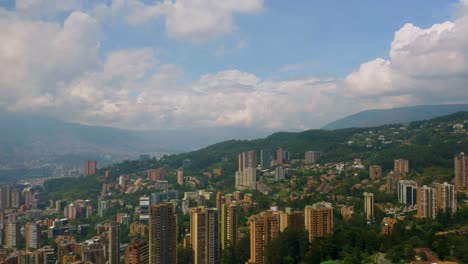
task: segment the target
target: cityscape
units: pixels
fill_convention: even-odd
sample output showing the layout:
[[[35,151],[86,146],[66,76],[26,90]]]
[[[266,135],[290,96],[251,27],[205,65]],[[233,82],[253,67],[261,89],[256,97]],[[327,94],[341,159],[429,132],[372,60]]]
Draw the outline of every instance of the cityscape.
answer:
[[[0,264],[468,264],[468,0],[401,0],[381,1],[293,0],[0,0]]]

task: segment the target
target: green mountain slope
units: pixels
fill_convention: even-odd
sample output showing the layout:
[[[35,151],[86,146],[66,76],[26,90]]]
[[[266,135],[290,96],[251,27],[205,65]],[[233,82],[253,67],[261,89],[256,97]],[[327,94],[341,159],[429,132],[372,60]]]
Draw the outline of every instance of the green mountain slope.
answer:
[[[372,127],[387,124],[408,124],[413,121],[420,120],[425,120],[462,111],[468,111],[468,104],[451,104],[449,105],[426,105],[407,107],[388,109],[382,109],[368,110],[357,113],[332,122],[324,126],[322,129],[330,130],[353,127]]]

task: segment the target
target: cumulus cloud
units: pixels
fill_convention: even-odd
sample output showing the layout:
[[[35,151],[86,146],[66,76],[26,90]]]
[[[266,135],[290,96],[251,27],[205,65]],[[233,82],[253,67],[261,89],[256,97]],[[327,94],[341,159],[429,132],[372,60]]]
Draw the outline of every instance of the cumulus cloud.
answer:
[[[128,20],[133,24],[141,24],[160,17],[165,17],[165,23],[168,36],[175,39],[187,39],[198,42],[209,40],[224,34],[232,32],[235,28],[234,21],[234,14],[239,13],[250,14],[260,12],[263,8],[263,0],[225,0],[221,1],[215,0],[165,0],[151,5],[140,3],[132,5],[134,9]]]
[[[454,20],[424,28],[411,24],[404,25],[395,34],[387,58],[379,58],[366,62],[341,80],[334,79],[304,78],[285,80],[262,78],[252,73],[236,69],[231,69],[205,74],[190,81],[184,78],[184,71],[176,65],[163,63],[156,56],[157,52],[151,48],[116,50],[100,56],[100,42],[104,37],[95,15],[99,16],[105,13],[102,9],[88,13],[81,11],[71,11],[62,22],[42,19],[0,9],[0,102],[0,108],[18,112],[30,112],[57,117],[69,121],[136,129],[183,128],[206,126],[247,126],[286,130],[314,128],[336,118],[369,108],[382,108],[425,103],[452,103],[468,101],[468,13],[465,5],[461,5]],[[233,14],[256,12],[262,9],[263,1],[238,1],[178,0],[159,2],[147,7],[149,14],[143,15],[133,23],[140,23],[161,16],[165,16],[168,35],[178,38],[205,40],[233,30]],[[135,10],[143,6],[139,0],[118,0],[107,8],[111,10],[131,6]],[[296,70],[300,65],[289,65],[282,70]],[[199,22],[197,16],[215,16]],[[220,23],[219,28],[212,30],[216,23]]]

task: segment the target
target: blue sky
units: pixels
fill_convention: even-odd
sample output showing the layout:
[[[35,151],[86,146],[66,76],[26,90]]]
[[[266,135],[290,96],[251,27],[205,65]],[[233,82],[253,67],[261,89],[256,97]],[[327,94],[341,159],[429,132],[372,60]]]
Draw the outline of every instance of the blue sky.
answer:
[[[103,54],[116,49],[152,46],[165,62],[180,65],[186,72],[188,76],[194,79],[203,74],[233,68],[245,70],[266,78],[279,74],[278,70],[287,65],[299,64],[304,65],[296,74],[324,77],[343,77],[363,62],[379,57],[387,58],[389,47],[395,32],[406,23],[412,23],[424,27],[450,19],[456,1],[445,1],[423,0],[407,1],[403,0],[391,1],[321,1],[299,0],[292,5],[290,1],[273,0],[265,2],[265,9],[258,15],[235,15],[236,27],[234,32],[208,42],[198,43],[169,39],[165,33],[162,19],[143,26],[136,30],[134,26],[127,26],[123,23],[109,26],[108,40],[104,42]],[[247,48],[240,50],[236,49],[236,45],[243,41],[249,44]],[[224,55],[216,56],[216,49],[224,47]]]
[[[419,0],[365,1],[351,0],[347,1],[213,0],[0,0],[0,67],[7,69],[0,74],[0,90],[4,94],[0,109],[50,116],[68,121],[136,129],[154,129],[231,126],[295,130],[319,127],[335,119],[366,109],[398,107],[418,104],[467,103],[466,76],[468,69],[468,4],[466,0],[453,1]]]

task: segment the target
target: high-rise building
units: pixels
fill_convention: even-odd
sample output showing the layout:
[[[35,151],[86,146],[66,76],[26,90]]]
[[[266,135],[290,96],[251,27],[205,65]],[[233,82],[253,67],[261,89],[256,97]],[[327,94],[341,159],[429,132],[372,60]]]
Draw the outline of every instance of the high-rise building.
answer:
[[[109,224],[108,233],[108,243],[109,241],[108,248],[108,264],[120,264],[120,228],[118,223],[116,222],[112,222]]]
[[[251,216],[249,219],[250,231],[250,258],[248,263],[255,264],[261,264],[266,263],[265,254],[266,248],[269,242],[275,238],[279,236],[280,230],[280,221],[278,212],[266,211],[259,214]]]
[[[409,173],[409,164],[408,160],[401,159],[397,159],[395,160],[394,161],[394,170],[395,172],[400,174],[404,176],[408,173]]]
[[[304,229],[304,211],[295,211],[291,208],[286,208],[284,212],[281,212],[280,217],[280,231],[283,232],[286,228],[303,229]]]
[[[222,194],[219,190],[216,194],[216,208],[220,210],[221,210],[221,207],[223,203],[223,199]]]
[[[371,165],[369,168],[369,175],[370,179],[374,180],[379,179],[382,177],[382,167],[378,165]]]
[[[167,193],[169,189],[169,184],[167,180],[160,180],[156,181],[155,185],[155,189],[159,191],[161,191]]]
[[[190,227],[190,234],[193,253],[193,264],[212,264],[219,263],[220,255],[219,218],[219,211],[215,208],[208,208],[201,206],[203,207],[191,208]]]
[[[283,164],[284,162],[284,152],[282,148],[279,148],[276,152],[276,163],[279,164]]]
[[[150,197],[146,196],[142,196],[141,195],[139,204],[140,206],[140,213],[139,218],[140,222],[144,223],[148,223],[148,221],[150,217],[149,211],[150,209]]]
[[[387,175],[387,194],[393,194],[395,193],[397,189],[397,185],[400,180],[402,180],[402,176],[401,174],[394,171],[390,171]]]
[[[261,169],[266,169],[270,167],[270,155],[268,151],[262,149],[261,151],[260,149],[260,163]]]
[[[224,249],[230,245],[234,247],[237,243],[238,239],[237,231],[239,226],[239,207],[235,202],[230,204],[222,204],[221,207],[221,248]]]
[[[332,234],[333,230],[333,208],[331,203],[324,202],[321,202],[305,207],[305,227],[307,231],[309,236],[309,240],[311,241],[318,237],[324,237]]]
[[[242,152],[244,153],[239,154],[238,159],[238,169],[235,175],[235,183],[236,189],[256,189],[256,156],[255,151]]]
[[[416,196],[417,188],[417,184],[415,181],[409,180],[400,180],[398,183],[397,194],[398,192],[398,199],[399,203],[405,204],[409,206],[415,206],[417,201]]]
[[[89,176],[94,175],[96,174],[97,162],[96,160],[86,160],[85,163],[84,176]]]
[[[454,213],[458,210],[457,209],[456,190],[454,185],[445,182],[442,184],[436,184],[436,188],[437,202],[436,201],[438,211],[441,212],[447,212]]]
[[[175,210],[174,204],[170,203],[164,203],[157,205],[152,205],[150,208],[149,231],[149,263],[158,264],[173,264],[177,263],[177,254],[176,250],[177,236],[177,216]]]
[[[5,231],[5,247],[10,248],[16,248],[21,246],[21,235],[20,231],[21,227],[19,222],[10,222],[6,224]]]
[[[306,151],[305,154],[305,163],[308,164],[313,164],[317,163],[321,155],[321,152],[319,151]]]
[[[149,262],[149,253],[148,242],[142,240],[132,239],[125,251],[125,264],[148,264]]]
[[[26,248],[29,249],[37,249],[41,247],[41,225],[37,223],[28,223],[27,222],[25,231],[26,239]]]
[[[166,169],[163,167],[156,169],[152,169],[148,170],[148,180],[151,181],[161,181],[166,180]]]
[[[436,194],[436,190],[434,188],[428,187],[425,184],[423,187],[419,187],[417,190],[417,217],[420,218],[435,218],[437,214]]]
[[[363,193],[364,199],[364,210],[367,222],[369,223],[373,222],[374,218],[374,194],[372,193],[365,192]]]
[[[109,208],[109,201],[105,200],[103,197],[99,197],[98,200],[98,216],[102,217],[106,216]]]
[[[281,167],[283,166],[279,166],[275,168],[275,181],[277,182],[286,180],[285,179],[285,168]]]
[[[11,208],[18,209],[20,207],[21,203],[21,191],[16,189],[13,189],[11,193]]]
[[[0,209],[5,209],[12,208],[11,203],[12,191],[12,187],[9,185],[2,185],[0,188]]]
[[[467,188],[468,186],[468,156],[465,156],[464,152],[461,152],[461,153],[455,156],[454,159],[455,179],[455,187],[457,190],[461,190]]]
[[[184,174],[182,169],[179,169],[177,172],[177,182],[179,185],[183,185],[184,181]]]

